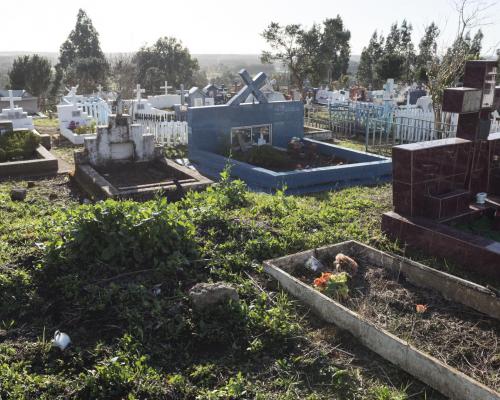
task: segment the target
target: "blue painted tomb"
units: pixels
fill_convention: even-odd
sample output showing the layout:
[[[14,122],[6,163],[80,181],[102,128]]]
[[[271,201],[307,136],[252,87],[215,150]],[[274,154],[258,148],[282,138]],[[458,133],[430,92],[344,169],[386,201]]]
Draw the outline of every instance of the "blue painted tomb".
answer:
[[[200,107],[188,107],[187,115],[189,130],[188,137],[189,159],[195,164],[201,173],[216,179],[229,162],[231,164],[231,176],[245,181],[251,189],[266,192],[272,192],[286,186],[287,193],[295,194],[315,192],[362,184],[374,184],[390,180],[392,172],[391,162],[389,158],[357,151],[310,139],[304,138],[304,109],[302,101],[283,101],[269,102],[260,89],[266,83],[266,75],[261,72],[253,80],[246,70],[240,70],[240,75],[246,85],[232,98],[226,104]],[[255,146],[271,146],[288,154],[291,140],[306,148],[313,148],[318,157],[343,160],[337,164],[309,167],[306,159],[303,164],[285,171],[265,168],[230,158],[230,155],[252,151]],[[254,98],[255,103],[243,103],[251,93]]]

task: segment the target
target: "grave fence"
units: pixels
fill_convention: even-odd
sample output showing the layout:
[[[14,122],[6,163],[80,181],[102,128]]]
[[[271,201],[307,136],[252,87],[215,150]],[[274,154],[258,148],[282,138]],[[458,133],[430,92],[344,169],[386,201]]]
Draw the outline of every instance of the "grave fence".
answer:
[[[169,120],[166,118],[152,118],[136,119],[135,122],[143,126],[146,132],[154,134],[157,143],[168,146],[187,145],[188,141],[188,126],[186,121],[179,121]]]
[[[90,116],[96,121],[98,125],[106,125],[108,122],[108,118],[111,113],[111,111],[109,106],[104,100],[100,99],[97,101],[85,101],[78,104],[78,107],[82,109],[82,111],[87,113]]]

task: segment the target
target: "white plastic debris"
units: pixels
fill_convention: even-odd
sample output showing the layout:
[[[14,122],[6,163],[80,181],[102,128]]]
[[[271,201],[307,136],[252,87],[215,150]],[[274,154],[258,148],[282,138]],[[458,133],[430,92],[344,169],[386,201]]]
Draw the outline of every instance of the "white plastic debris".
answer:
[[[306,261],[305,266],[309,269],[314,272],[317,272],[323,270],[324,268],[323,264],[316,258],[314,256],[310,256],[308,260]]]
[[[53,345],[57,347],[61,350],[65,350],[71,343],[71,340],[69,336],[65,333],[58,330],[54,333],[54,338],[52,341]]]

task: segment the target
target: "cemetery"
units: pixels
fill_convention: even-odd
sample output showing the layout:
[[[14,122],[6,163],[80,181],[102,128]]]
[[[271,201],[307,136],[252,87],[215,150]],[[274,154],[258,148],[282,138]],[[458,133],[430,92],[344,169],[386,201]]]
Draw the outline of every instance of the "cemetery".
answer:
[[[265,83],[266,77],[262,72],[253,79],[243,70],[239,72],[246,85],[227,104],[201,107],[188,107],[189,145],[189,157],[202,173],[215,178],[225,167],[229,160],[232,167],[231,172],[234,176],[244,180],[251,188],[267,192],[278,190],[286,186],[289,193],[305,193],[361,184],[372,184],[387,181],[391,175],[391,160],[385,157],[369,154],[309,139],[304,138],[303,106],[301,102],[293,101],[281,101],[269,102],[259,88]],[[253,146],[272,146],[275,150],[284,152],[283,157],[287,157],[286,149],[294,146],[292,139],[299,148],[291,151],[296,153],[295,160],[289,157],[276,171],[236,160],[244,159],[241,154],[251,150]],[[308,165],[307,150],[312,148],[322,162],[315,166]],[[259,102],[249,103],[242,103],[251,93]],[[234,152],[234,159],[227,158]],[[299,167],[299,158],[304,165]],[[284,166],[292,168],[283,171]]]
[[[113,7],[113,18],[98,18],[95,27],[86,11],[79,9],[76,24],[55,55],[0,55],[0,141],[0,399],[38,399],[383,400],[500,400],[500,55],[485,54],[497,24],[482,23],[481,14],[498,15],[500,4],[469,11],[473,0],[464,0],[446,33],[444,24],[428,24],[417,42],[412,28],[428,16],[428,10],[397,5],[409,15],[397,15],[387,6],[371,19],[376,30],[371,37],[342,13],[360,5],[344,3],[311,8],[314,24],[290,23],[286,12],[295,4],[280,1],[280,16],[271,18],[257,5],[243,15],[249,23],[236,34],[217,34],[227,21],[243,26],[239,9],[200,15],[207,5],[195,0],[185,14],[185,5],[158,3],[151,7]],[[155,16],[172,16],[166,29],[155,23],[154,30],[179,32],[179,38],[163,36],[148,44]],[[73,3],[44,18],[57,29]],[[254,33],[264,43],[260,54],[243,54]],[[190,53],[183,40],[194,50],[207,47],[213,54]],[[450,44],[441,43],[455,27],[458,34]],[[234,53],[215,54],[231,41]],[[20,29],[8,41],[19,48]],[[368,1],[362,8],[370,16],[375,9]],[[27,0],[26,14],[40,6]],[[7,3],[3,9],[9,15],[18,10]],[[7,17],[4,30],[12,31],[12,17]],[[356,42],[361,35],[367,40],[363,48]],[[397,20],[386,31],[388,16]],[[47,48],[55,45],[44,35]]]

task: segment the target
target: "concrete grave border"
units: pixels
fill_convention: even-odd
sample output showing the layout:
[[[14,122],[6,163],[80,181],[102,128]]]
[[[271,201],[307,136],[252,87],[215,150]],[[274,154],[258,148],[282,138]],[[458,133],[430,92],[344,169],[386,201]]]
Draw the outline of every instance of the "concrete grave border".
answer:
[[[66,128],[60,128],[60,134],[74,145],[83,145],[85,140],[85,138],[91,138],[96,136],[96,133],[78,134],[77,134]]]
[[[481,286],[403,258],[385,253],[356,241],[347,241],[341,243],[310,250],[270,260],[264,261],[264,270],[281,284],[285,290],[302,301],[327,322],[332,323],[349,332],[368,348],[399,367],[450,398],[460,400],[500,400],[500,394],[458,370],[419,350],[409,343],[379,327],[337,302],[292,276],[289,272],[295,265],[304,264],[311,255],[321,259],[325,256],[333,257],[340,252],[359,258],[364,258],[375,264],[403,274],[408,281],[418,286],[436,290],[448,299],[470,307],[500,320],[500,299],[487,289]]]
[[[11,177],[34,176],[46,176],[55,175],[59,172],[58,170],[59,166],[58,159],[51,154],[46,148],[41,145],[40,144],[36,150],[36,155],[38,158],[30,160],[12,161],[0,163],[0,179],[13,178]],[[60,171],[64,173],[68,171]]]
[[[89,164],[76,164],[74,178],[79,185],[90,195],[98,199],[114,198],[115,199],[124,199],[147,200],[152,198],[160,191],[170,200],[177,200],[184,196],[185,192],[192,190],[203,190],[214,182],[195,171],[187,167],[179,165],[173,161],[165,158],[156,161],[161,164],[166,168],[171,168],[188,176],[185,181],[181,180],[174,182],[132,186],[123,191],[112,184],[94,168]]]

